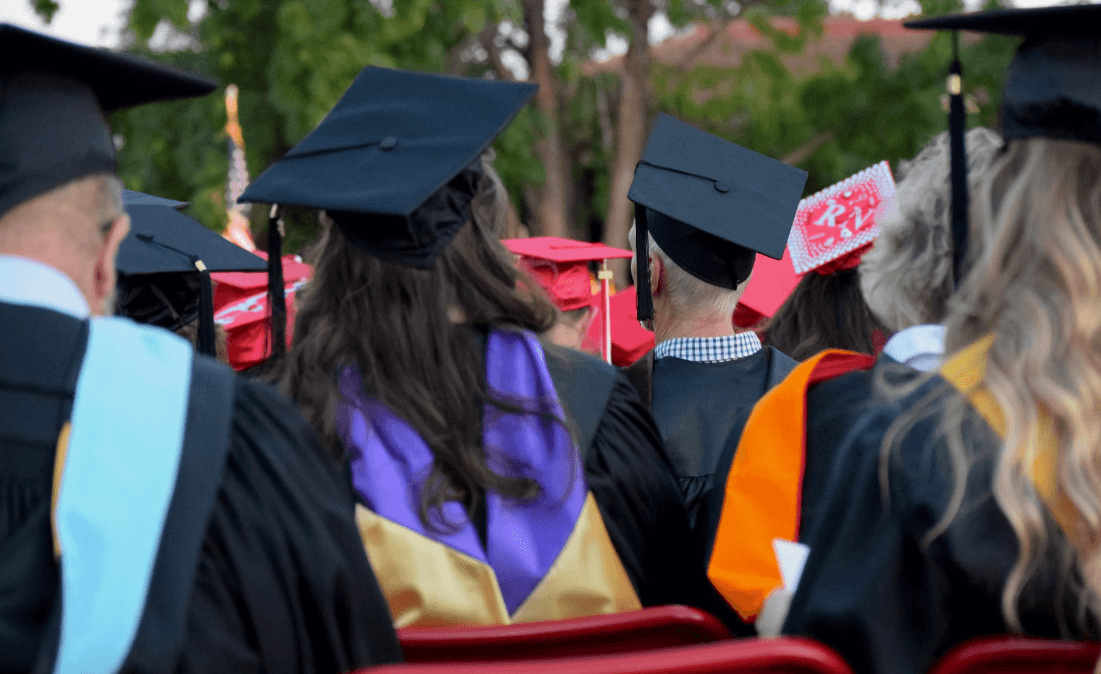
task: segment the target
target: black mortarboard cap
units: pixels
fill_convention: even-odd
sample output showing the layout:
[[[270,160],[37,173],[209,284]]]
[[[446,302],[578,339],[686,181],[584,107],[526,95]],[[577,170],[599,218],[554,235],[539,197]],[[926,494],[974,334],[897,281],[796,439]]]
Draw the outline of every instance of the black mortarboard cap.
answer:
[[[1001,110],[1001,134],[1007,139],[1042,137],[1101,143],[1101,89],[1096,85],[1101,72],[1101,8],[1097,4],[1013,10],[1005,10],[935,17],[905,23],[909,29],[962,30],[1025,37],[1009,66]],[[954,270],[956,285],[961,282],[967,249],[968,227],[968,190],[966,172],[965,125],[961,73],[958,51],[949,74],[951,157],[952,170]]]
[[[216,89],[212,82],[127,55],[59,40],[7,24],[0,24],[0,215],[26,201],[70,181],[92,174],[115,172],[115,148],[104,114],[145,103],[203,95]]]
[[[182,203],[127,190],[123,198],[132,222],[130,232],[120,245],[115,265],[120,274],[119,289],[119,313],[139,321],[175,330],[199,316],[199,352],[214,354],[213,290],[209,276],[211,272],[236,271],[263,271],[268,268],[265,260],[227,240],[177,210]]]
[[[386,261],[427,270],[470,216],[470,205],[481,177],[480,155],[529,100],[538,87],[532,84],[425,74],[371,66],[363,70],[319,126],[250,184],[238,201],[302,206],[326,211],[351,243]],[[273,206],[269,220],[269,303],[272,313],[273,356],[282,348],[286,313],[282,279],[279,207]]]
[[[123,200],[126,207],[155,205],[156,206],[164,206],[178,210],[182,210],[191,204],[188,202],[175,200],[151,195],[131,190],[123,189]]]
[[[1101,5],[1065,6],[994,11],[937,17],[907,22],[907,28],[924,29],[964,30],[1025,37],[1010,64],[1004,91],[1001,115],[1001,131],[1004,138],[1046,137],[1101,143],[1101,88],[1097,83],[1101,73]]]
[[[328,115],[311,133],[251,183],[239,201],[303,206],[327,211],[349,239],[383,260],[419,268],[431,268],[437,256],[469,217],[469,204],[480,177],[480,156],[538,89],[534,84],[427,74],[369,66],[363,70]]]
[[[734,289],[750,276],[756,252],[781,260],[807,178],[807,173],[698,129],[663,113],[658,117],[636,170],[628,196],[636,205],[636,245],[638,265],[638,299],[639,321],[652,318],[649,276],[644,262],[648,259],[648,231],[670,259],[687,272],[710,284]]]

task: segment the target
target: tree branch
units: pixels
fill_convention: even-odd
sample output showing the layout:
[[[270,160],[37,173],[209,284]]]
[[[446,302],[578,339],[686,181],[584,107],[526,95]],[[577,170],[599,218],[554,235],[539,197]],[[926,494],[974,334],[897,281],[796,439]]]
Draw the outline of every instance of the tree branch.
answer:
[[[743,0],[736,15],[725,12],[723,18],[711,22],[710,33],[677,64],[680,69],[689,70],[695,65],[695,61],[720,40],[734,22],[741,18],[746,8],[762,4],[761,0]]]
[[[834,131],[825,131],[817,134],[802,145],[786,155],[780,160],[784,163],[790,165],[796,165],[803,161],[819,148],[834,139],[835,135]]]
[[[738,17],[735,16],[728,16],[716,25],[715,22],[711,24],[709,34],[698,44],[677,64],[679,68],[686,71],[691,69],[695,65],[695,61],[704,53],[720,40],[723,35]]]
[[[516,79],[514,75],[502,60],[502,48],[497,42],[495,38],[499,30],[499,23],[491,23],[486,26],[479,36],[483,46],[487,51],[489,63],[499,78],[507,81],[511,81]]]

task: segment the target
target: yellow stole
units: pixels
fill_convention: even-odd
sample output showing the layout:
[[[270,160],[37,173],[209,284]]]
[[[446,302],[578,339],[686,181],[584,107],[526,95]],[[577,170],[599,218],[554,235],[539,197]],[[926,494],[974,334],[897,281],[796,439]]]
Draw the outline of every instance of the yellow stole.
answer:
[[[487,564],[385,518],[360,505],[356,506],[356,520],[369,560],[389,605],[396,628],[415,626],[454,626],[478,624],[503,624],[562,619],[592,615],[638,610],[641,605],[608,535],[594,498],[590,492],[573,530],[551,568],[523,603],[509,616],[494,572]]]
[[[939,371],[940,376],[951,384],[963,395],[996,433],[1004,440],[1006,435],[1006,425],[1004,413],[984,383],[987,355],[994,342],[994,335],[988,335],[962,350],[945,363]],[[1031,465],[1031,478],[1038,494],[1048,507],[1065,534],[1073,541],[1077,539],[1078,515],[1073,504],[1058,487],[1057,480],[1058,439],[1051,416],[1042,408],[1038,414],[1038,420],[1035,455],[1029,458]]]

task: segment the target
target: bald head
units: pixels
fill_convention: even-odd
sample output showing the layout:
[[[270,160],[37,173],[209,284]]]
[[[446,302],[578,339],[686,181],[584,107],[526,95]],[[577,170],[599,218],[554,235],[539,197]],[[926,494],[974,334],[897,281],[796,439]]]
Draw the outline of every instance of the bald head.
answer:
[[[38,260],[63,272],[71,278],[84,295],[94,314],[108,313],[115,282],[115,257],[119,245],[129,229],[129,221],[123,208],[121,183],[115,175],[103,173],[74,180],[9,209],[0,219],[0,254],[15,255]]]

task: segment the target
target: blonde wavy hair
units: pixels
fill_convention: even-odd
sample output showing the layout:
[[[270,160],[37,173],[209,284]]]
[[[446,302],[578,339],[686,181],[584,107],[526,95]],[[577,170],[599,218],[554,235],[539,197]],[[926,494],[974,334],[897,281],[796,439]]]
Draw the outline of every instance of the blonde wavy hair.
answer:
[[[929,141],[913,159],[901,161],[896,173],[897,197],[894,207],[879,220],[880,232],[873,248],[863,257],[859,270],[862,293],[869,308],[888,330],[894,332],[916,325],[941,322],[945,314],[947,302],[953,291],[951,223],[951,186],[949,169],[950,145],[947,132],[942,132]],[[966,142],[970,186],[975,189],[1003,143],[1000,135],[984,126],[967,131]]]
[[[1076,596],[1079,624],[1090,613],[1098,616],[1101,567],[1098,545],[1101,534],[1101,146],[1062,140],[1034,138],[1008,142],[972,194],[969,270],[960,289],[948,302],[946,349],[949,356],[991,333],[995,337],[986,366],[985,385],[1004,413],[1007,425],[1004,444],[996,459],[991,492],[1019,541],[1019,555],[1004,588],[1000,609],[1009,629],[1022,631],[1019,609],[1022,591],[1030,579],[1042,572],[1051,572],[1050,559],[1059,559],[1060,584]],[[1078,530],[1064,532],[1073,550],[1069,552],[1033,482],[1033,461],[1040,450],[1037,440],[1042,410],[1052,420],[1056,436],[1056,483],[1060,497],[1073,505]],[[940,418],[956,472],[955,492],[947,514],[931,536],[943,531],[960,509],[969,462],[963,431],[968,403],[960,396],[951,396]],[[1087,586],[1069,584],[1077,563]],[[1062,626],[1070,616],[1055,616]]]

